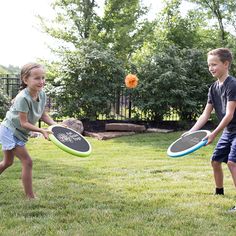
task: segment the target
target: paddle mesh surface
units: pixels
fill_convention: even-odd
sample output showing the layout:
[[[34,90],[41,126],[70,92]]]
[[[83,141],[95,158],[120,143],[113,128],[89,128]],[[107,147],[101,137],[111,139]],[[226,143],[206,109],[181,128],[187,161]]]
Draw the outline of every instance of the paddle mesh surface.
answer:
[[[89,151],[89,145],[87,141],[78,133],[73,131],[73,130],[65,128],[66,127],[59,127],[57,126],[52,128],[53,135],[54,135],[56,139],[66,146],[77,151],[81,152],[85,152]]]
[[[205,131],[201,131],[203,132],[194,133],[187,135],[183,137],[178,141],[171,147],[170,151],[174,153],[184,151],[196,145],[200,142],[206,137],[207,133]]]

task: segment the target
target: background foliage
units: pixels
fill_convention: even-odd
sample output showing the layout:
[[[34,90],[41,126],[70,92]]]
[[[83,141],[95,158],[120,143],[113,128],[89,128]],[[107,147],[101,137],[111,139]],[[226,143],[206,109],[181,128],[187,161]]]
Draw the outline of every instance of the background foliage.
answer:
[[[4,118],[7,111],[9,107],[10,101],[10,99],[4,91],[0,88],[0,119],[3,119]]]
[[[235,25],[236,20],[235,16],[236,2],[232,0],[228,1],[224,0],[163,0],[164,7],[151,21],[148,17],[148,9],[141,0],[106,0],[103,7],[98,12],[98,1],[92,0],[54,0],[52,6],[55,12],[55,17],[51,22],[40,17],[42,29],[57,41],[57,45],[51,49],[58,59],[52,62],[44,62],[48,67],[49,82],[48,89],[55,98],[55,102],[62,116],[70,116],[97,119],[100,114],[109,115],[111,104],[122,89],[124,77],[129,73],[137,74],[140,79],[140,85],[131,93],[136,110],[149,115],[149,119],[159,120],[174,110],[182,120],[192,120],[199,116],[206,101],[207,89],[213,81],[207,70],[206,55],[209,50],[220,47],[227,47],[231,49],[234,55],[236,54]],[[236,75],[236,68],[233,63],[231,73]],[[183,13],[183,4],[186,8],[190,2],[191,6]],[[140,119],[139,112],[135,115]]]
[[[100,114],[109,114],[111,103],[121,87],[125,74],[134,72],[140,79],[139,88],[131,92],[134,104],[137,110],[149,115],[149,119],[160,120],[175,109],[181,120],[193,120],[197,118],[205,105],[208,87],[213,81],[207,70],[206,55],[208,50],[218,47],[229,47],[234,53],[235,49],[235,36],[228,30],[234,22],[233,11],[236,5],[233,1],[188,1],[195,4],[193,9],[189,9],[186,14],[181,14],[181,7],[184,2],[180,0],[165,0],[163,9],[154,20],[148,20],[147,16],[148,10],[139,0],[120,0],[106,0],[103,10],[103,14],[98,15],[96,10],[97,6],[96,1],[69,0],[65,1],[57,0],[53,5],[57,15],[54,21],[50,24],[42,19],[44,30],[53,37],[61,40],[63,46],[55,52],[60,55],[60,68],[57,81],[52,84],[56,86],[57,102],[63,115],[97,119]],[[202,10],[196,12],[198,8]]]
[[[171,112],[171,108],[175,108],[175,109],[182,120],[193,120],[200,114],[206,101],[209,84],[213,82],[208,73],[204,60],[204,55],[201,51],[194,49],[182,49],[175,47],[169,47],[162,52],[146,59],[139,69],[140,85],[139,89],[134,93],[135,95],[134,103],[145,112],[147,112],[152,120],[162,120],[164,115]]]
[[[83,41],[80,45],[77,50],[72,53],[67,53],[63,60],[63,64],[60,65],[57,73],[58,77],[53,82],[54,88],[49,87],[51,96],[55,98],[60,116],[68,116],[82,118],[96,119],[100,114],[104,115],[108,115],[111,109],[111,103],[114,102],[114,91],[117,91],[121,88],[122,80],[125,74],[122,62],[115,58],[114,54],[109,50],[103,48],[97,43],[90,41]]]

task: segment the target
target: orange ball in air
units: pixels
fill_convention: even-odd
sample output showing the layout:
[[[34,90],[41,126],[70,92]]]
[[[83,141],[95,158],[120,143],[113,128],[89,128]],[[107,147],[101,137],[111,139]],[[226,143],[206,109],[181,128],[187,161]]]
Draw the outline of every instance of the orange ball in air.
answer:
[[[127,88],[133,88],[137,87],[138,83],[138,79],[136,75],[132,74],[128,74],[125,78],[125,84]]]

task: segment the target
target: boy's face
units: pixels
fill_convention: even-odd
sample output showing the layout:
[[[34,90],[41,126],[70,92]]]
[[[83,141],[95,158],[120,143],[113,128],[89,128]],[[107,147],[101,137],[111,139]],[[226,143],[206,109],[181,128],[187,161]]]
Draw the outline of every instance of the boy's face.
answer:
[[[208,64],[208,66],[209,70],[213,77],[220,79],[228,75],[229,62],[228,61],[222,62],[219,58],[218,56],[214,55],[209,55],[207,60]]]

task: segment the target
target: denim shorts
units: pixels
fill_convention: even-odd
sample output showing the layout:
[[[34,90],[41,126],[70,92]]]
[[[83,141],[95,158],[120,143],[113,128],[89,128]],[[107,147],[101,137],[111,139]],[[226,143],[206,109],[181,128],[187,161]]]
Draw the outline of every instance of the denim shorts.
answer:
[[[0,125],[0,143],[2,146],[2,150],[11,150],[17,146],[24,146],[25,144],[25,142],[21,140],[14,136],[13,132],[8,128],[2,125]]]
[[[236,163],[236,132],[232,132],[224,131],[221,136],[219,140],[213,153],[213,155],[211,159],[213,161],[223,162],[227,163],[229,161]]]

